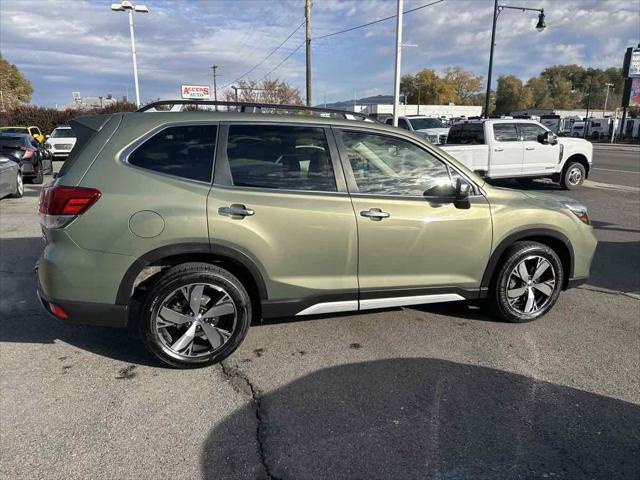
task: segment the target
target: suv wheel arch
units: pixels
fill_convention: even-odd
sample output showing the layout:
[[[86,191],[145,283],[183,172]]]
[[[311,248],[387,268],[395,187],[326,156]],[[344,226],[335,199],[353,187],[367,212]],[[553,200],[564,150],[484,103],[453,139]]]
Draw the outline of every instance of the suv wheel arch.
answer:
[[[175,244],[155,249],[138,258],[129,268],[122,279],[118,289],[115,303],[119,305],[128,305],[136,287],[140,286],[135,282],[145,270],[155,266],[171,267],[181,263],[198,261],[215,264],[221,264],[238,274],[239,278],[248,282],[247,288],[250,294],[255,293],[258,301],[268,298],[266,285],[258,263],[246,254],[236,249],[220,245],[196,242],[190,243]],[[162,268],[150,276],[146,277],[145,281],[165,268]]]
[[[568,281],[573,277],[574,257],[574,253],[573,248],[568,238],[563,234],[555,230],[547,229],[530,229],[513,233],[503,239],[493,251],[485,269],[481,285],[481,291],[485,294],[492,288],[495,275],[504,257],[508,250],[515,242],[525,240],[535,241],[546,245],[553,249],[560,258],[566,273],[565,275],[563,289],[567,289]]]

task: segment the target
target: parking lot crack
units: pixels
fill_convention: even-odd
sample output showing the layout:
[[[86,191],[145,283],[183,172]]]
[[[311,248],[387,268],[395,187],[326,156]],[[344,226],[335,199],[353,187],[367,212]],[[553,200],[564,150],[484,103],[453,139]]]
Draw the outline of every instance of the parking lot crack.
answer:
[[[264,429],[264,422],[260,391],[256,388],[246,374],[241,371],[237,364],[233,365],[227,361],[221,361],[220,365],[222,373],[231,384],[234,389],[249,396],[251,405],[255,415],[256,423],[256,441],[261,463],[267,478],[273,480],[281,480],[273,475],[269,466],[265,450],[266,436]]]

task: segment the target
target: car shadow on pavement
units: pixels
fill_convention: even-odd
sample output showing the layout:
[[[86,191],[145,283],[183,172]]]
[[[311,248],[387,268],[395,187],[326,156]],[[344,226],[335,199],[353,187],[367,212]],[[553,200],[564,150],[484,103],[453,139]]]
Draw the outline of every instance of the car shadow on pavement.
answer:
[[[640,292],[640,241],[623,242],[599,241],[596,250],[591,267],[589,285],[608,289],[621,292]]]
[[[133,337],[124,329],[117,329],[68,324],[63,321],[50,317],[41,307],[36,294],[35,264],[42,250],[42,238],[2,238],[0,244],[0,342],[52,344],[59,341],[96,354],[133,364],[157,366],[161,366],[145,349],[139,339]]]
[[[640,469],[640,429],[640,407],[623,401],[494,369],[439,360],[410,358],[385,360],[339,366],[320,370],[266,394],[236,412],[211,431],[203,447],[200,464],[205,479],[280,478],[329,478],[333,479],[374,478],[500,479],[513,478],[633,478]]]

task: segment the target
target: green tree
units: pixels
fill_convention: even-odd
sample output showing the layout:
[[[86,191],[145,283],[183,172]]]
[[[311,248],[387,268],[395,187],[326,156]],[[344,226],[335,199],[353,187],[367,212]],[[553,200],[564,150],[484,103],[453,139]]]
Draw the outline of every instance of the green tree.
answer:
[[[531,103],[531,95],[528,89],[525,88],[522,81],[513,75],[503,75],[498,78],[498,85],[496,95],[496,104],[494,113],[499,115],[508,114],[514,111],[528,108]]]
[[[553,107],[557,109],[574,109],[581,106],[583,93],[575,90],[570,80],[564,78],[559,74],[554,74],[548,82],[550,93],[553,103]]]
[[[21,103],[29,103],[33,90],[31,83],[25,78],[15,65],[9,63],[0,55],[0,86],[1,98],[0,109],[5,110],[11,109]]]
[[[445,78],[440,78],[433,69],[425,69],[414,75],[409,74],[405,75],[401,78],[401,93],[406,95],[406,102],[410,104],[442,104],[455,103],[457,99],[456,88],[453,83]]]
[[[525,88],[529,91],[530,103],[526,108],[531,108],[546,109],[553,108],[554,104],[550,94],[549,87],[546,80],[542,77],[532,77],[527,82]]]
[[[461,67],[455,66],[448,68],[445,72],[445,80],[449,82],[454,86],[456,95],[455,103],[461,105],[474,105],[475,98],[482,89],[483,83],[483,77],[480,75],[475,75],[466,71]]]

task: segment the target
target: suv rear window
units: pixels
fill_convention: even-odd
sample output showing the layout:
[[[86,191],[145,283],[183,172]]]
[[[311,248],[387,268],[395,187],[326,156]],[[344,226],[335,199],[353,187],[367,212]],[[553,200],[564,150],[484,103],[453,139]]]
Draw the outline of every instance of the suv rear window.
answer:
[[[128,163],[135,166],[161,173],[209,183],[211,179],[217,129],[216,125],[187,125],[171,127],[162,130],[138,147],[128,158]]]
[[[248,187],[315,191],[337,191],[329,148],[323,128],[268,125],[231,125],[228,130],[227,155],[233,185]]]
[[[464,123],[462,124],[456,124],[451,127],[447,139],[447,144],[466,144],[470,145],[485,144],[483,125],[478,123]]]

